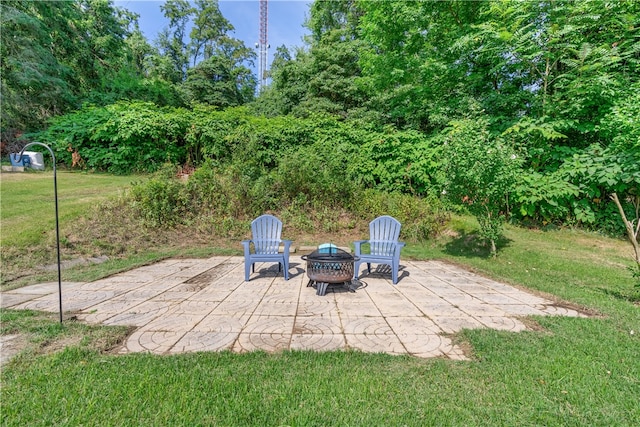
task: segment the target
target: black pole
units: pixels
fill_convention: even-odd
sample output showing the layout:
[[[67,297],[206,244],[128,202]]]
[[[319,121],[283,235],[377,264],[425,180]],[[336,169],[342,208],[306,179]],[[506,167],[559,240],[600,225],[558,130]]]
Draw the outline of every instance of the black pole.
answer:
[[[52,150],[48,145],[38,142],[33,142],[24,146],[17,159],[21,159],[24,151],[29,147],[33,145],[38,145],[47,149],[51,155],[53,160],[53,168],[55,211],[56,235],[57,260],[58,280],[59,302],[59,320],[61,325],[63,323],[62,300],[61,271],[60,245],[59,228],[58,200],[57,189],[56,159]]]

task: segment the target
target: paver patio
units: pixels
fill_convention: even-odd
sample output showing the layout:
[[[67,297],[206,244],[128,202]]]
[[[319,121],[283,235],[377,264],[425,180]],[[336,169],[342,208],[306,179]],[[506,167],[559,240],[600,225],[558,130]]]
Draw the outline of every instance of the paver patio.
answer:
[[[440,357],[461,360],[466,358],[463,350],[453,343],[448,335],[466,328],[491,328],[516,332],[527,329],[521,318],[530,315],[586,316],[579,312],[514,287],[473,274],[459,267],[437,261],[401,261],[400,282],[394,286],[389,272],[382,270],[363,273],[354,293],[341,286],[330,286],[326,296],[318,296],[312,287],[308,287],[304,261],[298,256],[291,256],[290,280],[285,281],[275,265],[257,264],[250,282],[244,282],[243,257],[232,256],[203,259],[171,259],[88,283],[63,283],[63,311],[75,313],[78,319],[89,323],[111,325],[132,325],[138,327],[120,349],[120,353],[141,352],[168,354],[187,352],[228,350],[243,352],[255,350],[276,351],[288,349],[336,350],[344,349],[412,355],[425,358]],[[2,293],[2,307],[58,312],[58,282],[25,287]]]

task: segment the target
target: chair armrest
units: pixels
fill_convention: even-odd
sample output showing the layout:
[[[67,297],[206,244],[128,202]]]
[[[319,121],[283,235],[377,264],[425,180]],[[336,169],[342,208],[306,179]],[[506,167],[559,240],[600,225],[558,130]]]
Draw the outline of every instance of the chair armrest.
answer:
[[[248,256],[250,253],[250,245],[252,241],[253,240],[242,240],[242,242],[241,242],[243,246],[245,256]]]
[[[398,256],[399,256],[401,249],[407,244],[404,242],[397,242],[396,245],[395,251],[397,252]]]
[[[369,242],[369,240],[359,240],[354,242],[355,255],[357,256],[361,255],[361,246]]]
[[[290,247],[292,243],[292,240],[281,240],[281,241],[284,245],[284,249],[283,251],[285,255],[285,256],[289,256]]]

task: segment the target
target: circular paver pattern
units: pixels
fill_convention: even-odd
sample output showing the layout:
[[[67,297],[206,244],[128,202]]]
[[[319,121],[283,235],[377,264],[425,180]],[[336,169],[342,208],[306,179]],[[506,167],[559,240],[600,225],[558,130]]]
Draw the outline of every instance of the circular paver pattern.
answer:
[[[313,288],[307,287],[308,279],[300,266],[306,265],[292,256],[289,281],[285,281],[275,265],[258,263],[249,283],[244,282],[244,262],[242,257],[214,257],[207,260],[168,260],[89,283],[63,283],[63,310],[72,311],[80,320],[95,323],[138,327],[124,345],[121,352],[151,352],[161,354],[201,351],[231,350],[241,352],[260,350],[271,352],[292,349],[324,351],[343,349],[465,360],[464,350],[452,342],[448,334],[454,334],[465,328],[491,328],[514,332],[525,330],[524,315],[587,316],[571,307],[508,285],[477,276],[458,267],[435,261],[423,262],[403,261],[402,275],[397,285],[392,285],[387,267],[376,268],[354,287],[355,293],[341,286],[330,287],[326,295],[318,296]],[[2,292],[2,307],[58,312],[58,283],[48,283]]]
[[[195,352],[200,351],[219,351],[231,349],[238,337],[239,333],[237,332],[221,332],[199,331],[194,331],[186,332],[184,335],[178,342],[173,345],[169,351],[171,353]]]

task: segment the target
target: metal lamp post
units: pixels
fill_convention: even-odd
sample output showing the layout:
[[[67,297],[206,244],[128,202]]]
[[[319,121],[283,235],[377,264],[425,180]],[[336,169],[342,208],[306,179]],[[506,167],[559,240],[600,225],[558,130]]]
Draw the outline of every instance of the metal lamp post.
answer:
[[[24,146],[19,154],[18,158],[21,159],[24,152],[28,147],[35,145],[41,146],[47,149],[51,155],[53,160],[53,172],[54,188],[55,210],[56,236],[57,260],[58,281],[59,301],[59,320],[62,325],[63,320],[62,303],[61,267],[60,248],[59,225],[58,204],[57,185],[56,162],[55,156],[52,150],[48,145],[38,142],[33,142]]]

